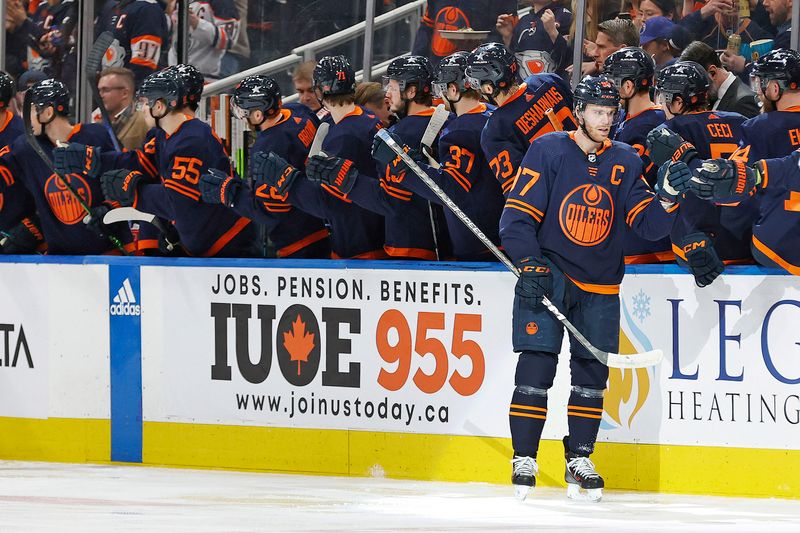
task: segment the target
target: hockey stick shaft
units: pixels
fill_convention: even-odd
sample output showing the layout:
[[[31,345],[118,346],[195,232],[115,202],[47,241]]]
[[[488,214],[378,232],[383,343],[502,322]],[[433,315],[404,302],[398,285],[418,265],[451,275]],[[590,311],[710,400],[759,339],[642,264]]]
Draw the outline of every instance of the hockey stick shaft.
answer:
[[[91,219],[92,215],[91,210],[85,201],[62,175],[57,172],[50,157],[45,153],[34,134],[31,119],[31,109],[32,105],[31,92],[26,90],[23,106],[23,119],[24,123],[26,140],[38,156],[45,164],[70,194],[79,204],[89,218]],[[112,235],[106,235],[110,242],[124,255],[129,255],[119,239]]]
[[[113,32],[107,31],[98,36],[87,57],[85,68],[85,73],[90,85],[95,105],[97,105],[100,111],[104,125],[109,135],[114,146],[115,151],[120,152],[122,151],[121,145],[115,133],[107,110],[100,95],[96,77],[102,63],[102,59],[110,45],[114,42]]]
[[[563,131],[563,125],[561,121],[555,113],[553,109],[554,108],[550,108],[544,112],[548,120],[555,131]]]
[[[385,131],[381,130],[377,134],[431,190],[472,232],[515,276],[519,277],[519,271],[510,260],[472,221],[449,197]],[[542,302],[551,314],[599,361],[607,366],[623,368],[635,368],[649,366],[657,363],[664,355],[658,350],[632,356],[618,354],[613,354],[600,350],[591,344],[585,337],[556,307],[547,297],[543,295]]]

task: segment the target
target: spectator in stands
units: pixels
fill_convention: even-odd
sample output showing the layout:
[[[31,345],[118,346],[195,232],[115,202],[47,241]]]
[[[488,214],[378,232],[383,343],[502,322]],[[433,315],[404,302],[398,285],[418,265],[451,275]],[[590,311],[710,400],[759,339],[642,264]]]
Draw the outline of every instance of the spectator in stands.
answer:
[[[460,30],[468,28],[479,31],[490,31],[489,41],[503,42],[496,25],[501,14],[516,18],[518,0],[494,0],[487,2],[468,0],[428,0],[420,26],[416,35],[412,49],[412,55],[427,56],[435,69],[441,59],[459,50],[471,50],[483,42],[474,40],[450,40],[440,34],[442,30]]]
[[[242,65],[244,65],[250,57],[250,44],[247,30],[248,14],[248,0],[233,0],[238,11],[240,20],[240,29],[236,41],[222,58],[221,68],[219,76],[223,78],[237,73],[243,69]]]
[[[747,117],[753,117],[759,114],[760,108],[757,102],[755,93],[736,76],[724,68],[717,53],[708,45],[699,41],[695,41],[688,46],[680,56],[680,61],[694,61],[705,68],[711,84],[709,94],[709,98],[714,101],[712,110],[736,112]]]
[[[791,0],[763,0],[763,4],[769,16],[770,23],[778,29],[770,49],[786,48],[790,48],[791,10]],[[737,74],[743,73],[747,74],[748,63],[753,60],[752,56],[748,58],[726,52],[721,57],[722,64],[729,70]]]
[[[676,8],[674,0],[641,0],[639,3],[637,13],[638,17],[641,22],[645,22],[655,17],[666,17],[672,21],[676,18],[675,14]]]
[[[533,73],[546,72],[563,72],[571,60],[570,48],[566,39],[572,22],[572,13],[556,0],[526,0],[522,2],[532,7],[531,11],[519,19],[515,15],[505,14],[498,16],[496,26],[507,48],[515,54],[519,67],[522,80]]]
[[[388,127],[397,121],[397,117],[391,113],[389,102],[381,83],[377,82],[363,82],[356,85],[355,99],[355,103],[367,109],[377,116],[381,121],[384,127]]]
[[[660,69],[677,61],[677,56],[680,52],[673,48],[671,42],[672,34],[677,26],[667,17],[659,16],[650,18],[642,22],[640,38],[640,45],[648,54],[652,56],[656,64],[656,69]]]
[[[117,67],[104,70],[101,74],[98,83],[98,88],[103,104],[107,111],[115,134],[123,147],[129,150],[134,150],[142,145],[148,129],[144,115],[135,109],[134,101],[135,91],[134,73],[128,69]]]
[[[217,79],[220,73],[222,57],[238,40],[240,29],[239,13],[233,0],[192,0],[189,6],[189,40],[188,63],[195,66],[206,78]]]
[[[27,45],[32,27],[32,23],[28,18],[25,7],[21,0],[6,0],[6,11],[5,24],[6,34],[5,51],[6,70],[12,77],[17,78],[25,71],[25,65],[27,61]]]
[[[680,22],[696,39],[704,42],[716,50],[725,50],[728,46],[728,31],[741,36],[741,42],[746,43],[771,37],[766,31],[748,17],[739,17],[739,11],[738,0],[709,0],[706,4],[698,10],[691,13],[684,17]]]
[[[321,104],[315,94],[313,87],[313,72],[316,65],[316,61],[309,61],[301,64],[292,72],[292,79],[294,86],[299,98],[299,102],[304,105],[314,113],[316,113],[321,109]]]

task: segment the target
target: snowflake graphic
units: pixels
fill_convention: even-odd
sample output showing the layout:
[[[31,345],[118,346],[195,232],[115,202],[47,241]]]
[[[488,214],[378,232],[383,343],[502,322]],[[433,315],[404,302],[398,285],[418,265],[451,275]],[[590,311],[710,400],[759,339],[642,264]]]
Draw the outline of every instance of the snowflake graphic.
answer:
[[[651,314],[650,309],[650,297],[647,295],[640,289],[639,293],[633,296],[633,314],[641,323],[648,316]]]

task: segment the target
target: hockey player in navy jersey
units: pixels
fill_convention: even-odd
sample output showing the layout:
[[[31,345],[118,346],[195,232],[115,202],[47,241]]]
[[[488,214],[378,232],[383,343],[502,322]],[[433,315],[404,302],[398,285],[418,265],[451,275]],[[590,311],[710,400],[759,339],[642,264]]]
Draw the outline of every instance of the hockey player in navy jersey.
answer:
[[[627,144],[634,148],[642,160],[645,179],[651,187],[655,186],[658,169],[645,152],[647,134],[666,120],[663,110],[650,99],[650,89],[654,86],[655,63],[651,56],[639,47],[627,47],[610,54],[604,64],[604,73],[613,80],[619,91],[625,118],[617,127],[613,136],[614,140]],[[669,262],[675,260],[668,237],[655,242],[644,240],[633,232],[627,232],[625,243],[626,264]]]
[[[762,104],[762,114],[749,119],[742,124],[742,139],[740,143],[743,149],[738,155],[742,158],[752,162],[762,159],[783,157],[800,148],[800,53],[789,48],[770,51],[753,62],[751,74],[751,85]]]
[[[126,246],[126,251],[132,251],[131,238],[127,228],[108,228],[102,222],[102,217],[110,207],[106,205],[99,181],[82,173],[82,168],[70,173],[56,175],[31,147],[25,136],[18,136],[0,159],[0,175],[13,177],[14,182],[9,186],[7,179],[0,180],[0,192],[4,197],[2,211],[13,210],[26,205],[26,196],[16,185],[21,184],[33,200],[41,225],[41,230],[50,254],[90,254],[121,253],[110,237],[114,236]],[[44,152],[50,157],[57,142],[71,142],[84,143],[107,150],[113,149],[106,129],[98,124],[71,124],[68,120],[70,95],[64,83],[53,79],[49,79],[37,83],[27,90],[32,107],[31,116],[33,131]],[[25,217],[32,217],[34,210],[19,213]],[[25,226],[32,233],[36,233],[31,227]],[[36,241],[40,241],[39,235],[34,235]],[[90,209],[88,214],[82,203]]]
[[[169,38],[168,22],[162,5],[156,0],[121,0],[114,9],[114,15],[110,18],[111,27],[101,29],[112,31],[118,43],[109,50],[104,57],[104,67],[123,66],[134,72],[137,88],[145,77],[161,68],[166,67]]]
[[[504,202],[502,192],[483,154],[480,144],[481,131],[490,115],[489,107],[480,101],[480,94],[464,79],[468,52],[458,52],[443,59],[440,63],[432,84],[435,96],[444,100],[457,117],[449,121],[441,133],[438,145],[439,166],[432,166],[429,161],[419,158],[420,166],[492,241],[499,245],[498,223]],[[493,256],[464,224],[447,209],[444,214],[456,259],[464,261],[493,261]],[[396,175],[405,172],[403,187],[434,203],[441,204],[441,200],[399,159],[394,158],[389,163],[391,173]],[[386,146],[377,146],[375,151],[388,153]],[[402,145],[404,139],[394,135],[396,141]],[[375,143],[384,143],[377,137]]]
[[[0,179],[4,182],[0,194],[0,253],[16,254],[33,252],[43,244],[43,240],[32,197],[22,184],[18,182],[7,167],[0,165]],[[24,127],[21,119],[7,108],[15,93],[13,79],[4,72],[0,72],[0,157],[10,152],[10,145],[18,138],[24,136]]]
[[[510,425],[514,451],[512,482],[521,498],[535,485],[537,449],[547,414],[547,391],[552,387],[564,328],[541,304],[544,295],[599,349],[616,353],[619,345],[619,286],[624,274],[623,240],[629,227],[647,239],[660,239],[669,233],[678,208],[676,191],[685,185],[668,181],[675,177],[685,183],[692,175],[663,174],[658,185],[662,196],[657,197],[641,177],[642,163],[635,149],[607,138],[618,111],[619,93],[610,78],[586,76],[575,89],[575,116],[580,125],[579,131],[553,133],[539,138],[526,153],[504,209],[500,225],[502,245],[521,273],[516,284],[512,324],[514,351],[519,353],[510,412]],[[567,464],[565,476],[569,497],[599,500],[605,483],[590,460],[601,421],[608,369],[574,339],[570,338],[572,388],[568,406],[568,436],[563,439]]]
[[[482,94],[489,102],[498,106],[488,121],[482,134],[481,145],[491,167],[505,194],[509,192],[519,165],[530,144],[538,137],[555,130],[545,113],[551,108],[563,130],[574,130],[576,125],[572,112],[572,96],[569,87],[564,80],[553,74],[537,74],[528,78],[521,84],[517,82],[518,66],[512,53],[499,43],[487,43],[476,48],[469,56],[466,72],[467,80],[475,87],[479,87]]]
[[[706,160],[696,171],[697,177],[689,183],[696,196],[719,202],[728,202],[755,194],[759,208],[758,218],[753,226],[752,253],[757,262],[765,266],[780,268],[793,275],[800,275],[800,190],[800,151],[794,151],[788,156],[757,161],[751,168],[743,162],[723,159]]]
[[[89,169],[92,174],[100,174],[104,193],[109,200],[153,214],[163,219],[173,221],[183,247],[188,254],[195,256],[243,257],[254,254],[255,230],[249,219],[237,215],[222,205],[211,205],[202,202],[199,187],[200,176],[212,168],[231,174],[230,161],[220,140],[204,122],[189,117],[177,109],[186,105],[186,93],[181,78],[174,71],[166,70],[152,74],[143,82],[138,94],[138,105],[150,123],[157,127],[150,145],[152,153],[110,152],[100,153],[85,146],[72,144],[59,150],[54,160],[57,167],[67,170],[82,166]],[[153,173],[160,182],[152,183]]]
[[[332,258],[379,259],[387,257],[384,248],[384,223],[382,217],[355,204],[339,185],[310,181],[304,172],[274,152],[256,152],[251,159],[252,175],[256,191],[263,185],[275,188],[278,195],[285,196],[289,203],[307,213],[327,221],[331,231]],[[377,170],[370,154],[370,144],[374,135],[381,127],[380,120],[355,104],[355,73],[345,56],[327,56],[320,60],[313,73],[314,88],[318,98],[330,113],[333,122],[322,147],[325,154],[338,157],[345,161],[337,173],[344,179],[348,174],[356,172],[375,177]]]
[[[402,185],[408,174],[404,169],[396,172],[391,163],[397,156],[390,150],[372,151],[377,162],[378,180],[374,179],[375,173],[364,174],[352,172],[338,185],[340,170],[348,163],[344,158],[319,155],[309,158],[307,172],[308,178],[339,188],[355,203],[384,217],[385,227],[385,251],[391,258],[436,260],[438,250],[428,202]],[[389,64],[384,81],[391,108],[401,119],[388,130],[410,146],[419,147],[424,131],[433,113],[431,88],[432,68],[427,58],[420,56],[404,56],[394,60]]]
[[[219,171],[212,171],[201,177],[200,187],[205,202],[225,204],[239,214],[264,225],[278,257],[295,258],[330,258],[329,233],[322,220],[302,211],[287,201],[288,193],[279,194],[275,188],[262,183],[254,190],[239,178]],[[285,159],[287,163],[302,171],[312,142],[316,133],[316,126],[304,115],[298,116],[292,111],[281,106],[280,88],[274,79],[259,74],[242,79],[233,92],[231,105],[237,118],[245,120],[259,134],[251,149],[252,153],[274,153]]]
[[[747,118],[736,113],[710,110],[708,95],[709,82],[705,71],[698,63],[682,61],[666,67],[660,71],[656,84],[656,99],[663,107],[668,119],[664,127],[651,131],[647,141],[651,159],[660,168],[668,159],[696,169],[702,159],[710,158],[729,157],[736,152],[742,137],[742,125]],[[752,224],[756,215],[754,202],[744,201],[735,206],[714,205],[700,200],[692,193],[687,193],[677,222],[671,234],[673,249],[679,264],[689,268],[698,286],[705,287],[724,271],[724,264],[752,262],[749,248]]]

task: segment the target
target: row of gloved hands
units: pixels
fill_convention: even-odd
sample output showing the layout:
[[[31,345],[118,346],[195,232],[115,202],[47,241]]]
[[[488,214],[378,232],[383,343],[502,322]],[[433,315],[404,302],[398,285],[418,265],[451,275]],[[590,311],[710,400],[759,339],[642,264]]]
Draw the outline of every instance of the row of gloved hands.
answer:
[[[283,158],[273,152],[257,152],[252,157],[250,163],[250,172],[255,188],[264,185],[274,187],[280,196],[287,193],[296,179],[304,177],[312,182],[328,186],[345,195],[353,189],[359,174],[352,161],[322,153],[310,156],[307,161],[303,172],[293,166]],[[205,203],[220,203],[229,207],[234,205],[243,186],[243,182],[235,177],[228,176],[217,170],[212,169],[200,178],[200,189]],[[405,164],[383,140],[376,136],[373,141],[371,155],[382,167],[388,167],[390,173],[396,174],[405,169]],[[425,161],[421,153],[404,146],[407,153],[417,162]],[[399,136],[389,133],[398,145],[403,146]]]
[[[659,170],[655,190],[666,202],[679,202],[686,192],[690,192],[701,199],[722,203],[734,202],[754,193],[763,181],[757,167],[748,167],[745,162],[730,159],[718,158],[701,161],[694,146],[686,141],[678,134],[663,126],[651,131],[647,137],[647,154]]]

